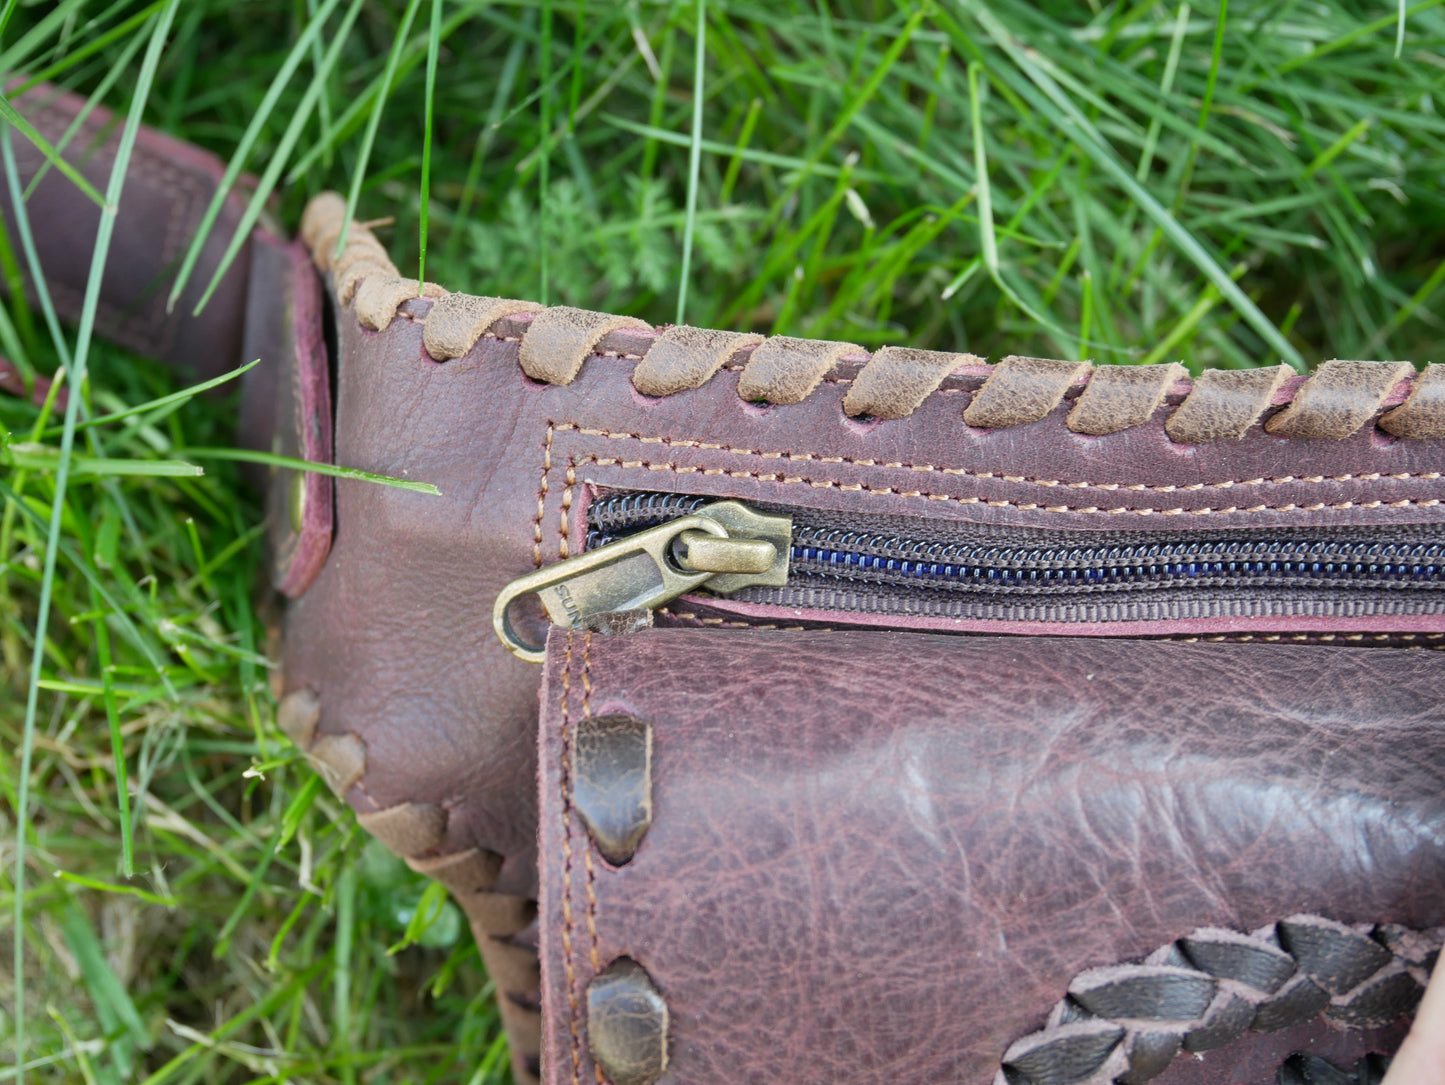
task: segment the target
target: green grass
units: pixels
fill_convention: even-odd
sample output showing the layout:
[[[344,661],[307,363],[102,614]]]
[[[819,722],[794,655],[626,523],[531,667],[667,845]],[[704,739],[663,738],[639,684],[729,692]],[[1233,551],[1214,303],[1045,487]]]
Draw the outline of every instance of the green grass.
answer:
[[[1445,10],[1433,0],[1411,6],[1233,0],[1230,4],[814,4],[791,0],[694,4],[381,0],[68,0],[0,7],[0,67],[43,75],[214,150],[275,195],[285,224],[323,187],[346,192],[363,219],[394,218],[382,232],[402,269],[417,269],[448,286],[717,326],[964,350],[1233,367],[1351,357],[1439,358],[1445,261]],[[276,730],[267,651],[279,615],[255,586],[263,564],[258,503],[223,457],[235,401],[176,397],[175,377],[70,329],[55,341],[46,311],[0,306],[0,351],[28,373],[50,373],[66,358],[86,389],[67,415],[0,396],[0,809],[11,844],[0,867],[22,989],[0,988],[1,1079],[94,1082],[489,1082],[507,1078],[489,988],[455,910],[366,838]],[[0,258],[7,279],[25,260],[25,237],[7,237]]]

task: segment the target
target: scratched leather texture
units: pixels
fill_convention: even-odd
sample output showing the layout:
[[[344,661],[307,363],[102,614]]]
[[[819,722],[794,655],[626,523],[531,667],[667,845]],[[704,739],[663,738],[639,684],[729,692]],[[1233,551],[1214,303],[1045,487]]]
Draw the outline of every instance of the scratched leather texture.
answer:
[[[1132,643],[1094,639],[953,638],[907,633],[652,629],[616,637],[554,632],[541,699],[542,950],[547,1082],[593,1081],[582,995],[597,970],[624,954],[645,968],[670,1010],[669,1085],[724,1081],[989,1085],[1009,1044],[1039,1027],[1081,969],[1135,960],[1203,925],[1248,931],[1297,912],[1315,912],[1346,923],[1391,921],[1422,929],[1445,922],[1445,662],[1439,653],[1265,645]],[[653,823],[629,863],[615,868],[596,854],[567,794],[563,768],[579,721],[618,712],[651,724]],[[1177,1062],[1157,1081],[1270,1083],[1283,1055],[1302,1048],[1349,1060],[1398,1042],[1400,1029],[1345,1033],[1323,1024],[1260,1036]]]
[[[1040,422],[989,431],[968,428],[961,418],[967,390],[943,388],[906,419],[863,424],[843,414],[844,377],[834,378],[802,403],[764,408],[738,398],[736,372],[724,372],[700,388],[652,400],[634,391],[630,379],[639,333],[613,333],[567,387],[532,382],[518,369],[516,341],[489,334],[465,357],[439,364],[424,354],[421,325],[431,301],[407,301],[389,328],[371,333],[340,311],[335,456],[341,464],[437,484],[440,497],[338,479],[334,549],[312,586],[288,611],[285,668],[287,689],[313,689],[321,701],[321,734],[357,734],[369,749],[368,787],[349,796],[363,812],[409,801],[437,802],[449,811],[443,852],[478,846],[503,854],[498,892],[533,894],[536,818],[531,792],[537,671],[506,654],[489,627],[492,601],[509,579],[578,550],[578,514],[594,486],[681,491],[831,509],[1111,532],[1122,528],[1288,526],[1437,522],[1445,492],[1445,441],[1389,439],[1370,427],[1343,441],[1274,437],[1257,426],[1246,438],[1186,446],[1169,441],[1160,416],[1148,424],[1099,438],[1073,433],[1062,424],[1068,401]]]

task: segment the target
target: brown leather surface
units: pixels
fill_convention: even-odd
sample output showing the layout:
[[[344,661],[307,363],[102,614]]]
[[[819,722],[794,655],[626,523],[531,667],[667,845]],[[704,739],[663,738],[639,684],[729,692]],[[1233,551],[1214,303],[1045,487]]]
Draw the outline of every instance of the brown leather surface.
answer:
[[[254,230],[201,314],[192,315],[240,222],[246,202],[241,193],[228,195],[187,286],[169,313],[166,304],[173,278],[225,171],[214,155],[143,126],[138,133],[122,191],[97,314],[96,333],[143,354],[164,360],[198,377],[211,377],[252,359],[262,362],[246,374],[237,437],[243,445],[317,462],[332,463],[329,372],[322,330],[320,285],[303,244],[289,244],[260,228]],[[26,205],[48,289],[62,318],[79,318],[100,211],[78,188],[54,168],[46,170]],[[284,595],[304,592],[326,559],[332,532],[332,480],[312,473],[294,484],[303,489],[299,527],[292,524],[292,472],[249,468],[245,474],[266,493],[273,583]],[[100,192],[106,191],[124,120],[96,106],[64,144],[63,153]],[[60,145],[86,100],[42,84],[17,97],[15,104],[51,143]],[[29,184],[46,160],[37,149],[18,138],[16,152],[21,184]],[[0,201],[10,237],[17,237],[8,191]]]
[[[956,370],[962,367],[981,364],[983,360],[973,355],[921,350],[902,347],[884,347],[873,354],[869,364],[858,374],[844,399],[844,412],[853,417],[864,415],[887,420],[907,417]]]
[[[239,365],[251,250],[248,240],[200,317],[191,316],[238,225],[246,202],[238,195],[228,197],[185,289],[171,312],[165,310],[174,275],[225,169],[214,155],[144,127],[138,134],[117,215],[96,319],[96,333],[142,354],[180,366],[205,379]],[[29,197],[27,208],[47,286],[62,318],[79,318],[101,210],[56,169],[50,168]],[[66,146],[65,155],[100,193],[105,193],[124,121],[103,107],[93,109]],[[78,96],[41,84],[15,99],[14,104],[52,144],[57,144],[86,103]],[[21,136],[13,140],[22,183],[28,185],[47,160]],[[0,201],[8,236],[17,238],[8,188]]]
[[[1338,439],[1355,432],[1377,411],[1399,382],[1415,376],[1409,362],[1354,361],[1334,360],[1323,363],[1302,388],[1291,404],[1265,424],[1269,432],[1288,437]]]
[[[1396,436],[1420,439],[1434,439],[1445,438],[1445,365],[1430,362],[1415,381],[1411,393],[1402,405],[1387,412],[1380,419],[1381,428]]]
[[[334,549],[314,586],[289,609],[285,667],[287,689],[312,689],[321,697],[323,733],[355,732],[365,739],[376,767],[350,798],[363,812],[419,799],[448,807],[446,851],[480,847],[505,855],[498,892],[534,893],[535,815],[531,791],[537,671],[505,653],[489,627],[491,603],[508,580],[580,548],[577,517],[592,487],[680,491],[847,512],[928,516],[935,519],[1115,532],[1133,525],[1203,531],[1219,528],[1438,522],[1445,493],[1445,442],[1393,440],[1368,427],[1338,442],[1275,437],[1256,424],[1242,440],[1183,446],[1168,439],[1160,412],[1147,424],[1098,438],[1074,433],[1064,425],[1067,401],[1036,423],[979,431],[959,422],[968,390],[944,385],[905,420],[861,423],[844,414],[845,378],[831,378],[798,405],[759,407],[737,395],[738,372],[726,369],[700,387],[653,400],[641,398],[631,384],[639,333],[609,334],[566,387],[534,383],[518,367],[519,323],[505,320],[483,335],[467,356],[441,364],[423,351],[422,322],[432,302],[413,299],[386,330],[372,334],[341,312],[336,455],[340,463],[437,484],[440,498],[339,479]],[[1241,620],[1234,633],[1275,632],[1266,620]]]
[[[1180,363],[1164,363],[1159,365],[1098,367],[1067,417],[1066,424],[1077,433],[1104,435],[1145,423],[1163,403],[1166,395],[1188,373]]]
[[[972,400],[964,411],[964,419],[970,426],[988,428],[1011,427],[1036,421],[1046,416],[1059,405],[1072,385],[1087,376],[1089,363],[1011,356],[1000,362],[986,385]]]
[[[740,398],[749,401],[759,401],[774,405],[789,405],[799,403],[812,394],[840,359],[850,355],[863,355],[863,348],[851,343],[802,339],[788,336],[772,336],[752,350],[738,381],[737,392]]]
[[[1207,370],[1194,381],[1194,391],[1167,421],[1167,432],[1173,440],[1186,444],[1243,438],[1267,408],[1273,398],[1294,372],[1288,365],[1278,365],[1251,370],[1235,371]]]
[[[584,994],[595,975],[621,956],[643,967],[668,1007],[668,1082],[761,1081],[988,1085],[1009,1045],[1042,1026],[1070,988],[1087,1001],[1109,972],[1085,983],[1080,972],[1142,959],[1203,926],[1246,932],[1306,911],[1348,924],[1393,922],[1421,931],[1445,922],[1445,657],[1435,653],[1263,645],[1198,645],[1045,638],[950,638],[911,634],[650,629],[619,637],[555,632],[550,643],[541,728],[542,948],[547,1082],[592,1081]],[[654,731],[652,827],[626,866],[614,867],[597,854],[565,791],[569,745],[582,721],[615,713],[646,721]],[[1266,1084],[1289,1051],[1307,1049],[1344,1063],[1399,1042],[1399,1027],[1346,1031],[1317,1022],[1180,1057],[1158,1082]],[[1308,928],[1294,924],[1295,954],[1308,954]]]
[[[760,335],[674,325],[663,330],[633,371],[632,382],[637,391],[647,396],[665,396],[700,386],[710,380],[722,366],[740,352],[757,346],[764,338]]]
[[[323,331],[322,289],[305,247],[298,242],[283,246],[262,236],[253,239],[253,281],[244,344],[247,354],[264,362],[246,375],[254,381],[244,396],[239,440],[293,459],[329,464],[333,462],[330,371]],[[333,480],[327,476],[282,468],[266,473],[264,485],[272,583],[284,596],[295,597],[306,591],[327,559],[333,532]],[[269,406],[258,403],[270,386]],[[261,420],[269,420],[269,433],[262,429]]]
[[[1101,438],[1071,432],[1065,419],[1083,385],[1075,381],[1029,423],[1005,402],[1006,429],[969,429],[961,420],[989,373],[951,373],[902,420],[850,419],[842,403],[864,363],[834,349],[796,405],[758,405],[740,394],[738,364],[696,388],[649,401],[632,388],[632,373],[659,333],[614,319],[600,341],[540,336],[532,343],[538,376],[572,382],[566,388],[539,384],[525,375],[518,352],[532,319],[514,314],[478,334],[472,349],[441,365],[424,349],[422,323],[434,303],[377,283],[369,330],[348,310],[338,311],[338,462],[439,484],[441,498],[346,481],[336,488],[336,547],[326,558],[328,498],[307,492],[308,559],[283,554],[303,541],[280,537],[282,583],[301,595],[287,616],[285,688],[308,699],[300,742],[371,827],[421,868],[472,872],[459,890],[500,987],[514,995],[503,1007],[525,1076],[532,964],[523,938],[527,897],[536,892],[533,722],[537,671],[502,653],[485,619],[498,588],[513,576],[577,550],[577,519],[593,486],[680,490],[838,510],[927,514],[937,519],[1114,530],[1137,517],[1195,527],[1437,522],[1444,493],[1445,444],[1433,439],[1397,440],[1368,425],[1332,441],[1271,436],[1261,426],[1297,383],[1252,406],[1240,442],[1189,447],[1170,440],[1161,418]],[[273,238],[253,238],[201,318],[187,317],[239,218],[240,198],[231,196],[176,314],[163,312],[169,278],[222,170],[214,157],[146,130],[122,202],[98,329],[119,342],[209,375],[238,363],[243,333],[266,362],[249,379],[241,426],[248,442],[324,458],[320,310],[290,293],[304,282],[291,249]],[[99,212],[51,170],[32,198],[47,275],[63,313],[75,314]],[[114,119],[97,110],[75,143],[91,182],[104,187],[114,146]],[[334,270],[342,305],[370,278],[395,272],[380,246],[357,244]],[[44,131],[56,137],[78,108],[78,100],[37,90],[20,103]],[[1438,412],[1431,399],[1403,434],[1430,439]],[[769,384],[765,400],[796,397],[790,371]],[[280,515],[287,477],[274,475],[268,505]],[[1403,403],[1407,388],[1388,389],[1379,407]],[[1196,388],[1170,418],[1205,400]],[[1418,400],[1433,386],[1426,375],[1412,385]],[[36,169],[39,158],[27,149],[21,171]]]

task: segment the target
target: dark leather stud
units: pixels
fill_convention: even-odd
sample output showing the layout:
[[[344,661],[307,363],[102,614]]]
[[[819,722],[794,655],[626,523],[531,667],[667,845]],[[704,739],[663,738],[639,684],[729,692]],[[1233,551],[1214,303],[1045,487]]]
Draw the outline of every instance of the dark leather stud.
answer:
[[[1191,1021],[1201,1017],[1214,999],[1216,985],[1212,978],[1194,971],[1166,966],[1137,965],[1100,968],[1080,973],[1069,987],[1069,995],[1092,1013],[1104,1018],[1164,1021]]]
[[[587,990],[587,1040],[592,1057],[613,1085],[651,1085],[666,1071],[669,1015],[666,1004],[645,970],[634,960],[624,957],[612,962],[593,979]]]
[[[652,734],[650,725],[626,715],[615,714],[581,720],[576,727],[572,751],[573,804],[585,823],[598,850],[607,861],[618,866],[628,863],[652,824],[651,752]]]
[[[1332,995],[1344,995],[1391,961],[1391,953],[1374,940],[1348,926],[1315,916],[1293,916],[1278,923],[1279,936],[1284,946],[1297,960],[1301,969]]]

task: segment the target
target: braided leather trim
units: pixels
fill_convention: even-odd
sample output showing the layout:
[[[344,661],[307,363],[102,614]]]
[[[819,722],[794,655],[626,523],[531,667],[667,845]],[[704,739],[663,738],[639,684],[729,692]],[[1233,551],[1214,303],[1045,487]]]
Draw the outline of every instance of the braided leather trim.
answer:
[[[1246,935],[1226,929],[1202,928],[1152,953],[1141,963],[1090,969],[1077,975],[1041,1030],[1016,1041],[1003,1055],[994,1085],[1083,1085],[1127,1080],[1132,1085],[1158,1077],[1180,1052],[1201,1052],[1230,1044],[1249,1031],[1273,1031],[1302,1024],[1321,1014],[1344,1028],[1380,1028],[1414,1011],[1440,951],[1445,927],[1418,932],[1393,924],[1346,925],[1320,916],[1293,915]]]
[[[940,390],[968,393],[962,421],[977,428],[1004,428],[1038,421],[1063,404],[1069,407],[1063,424],[1076,433],[1100,437],[1147,423],[1160,408],[1169,412],[1165,430],[1176,443],[1191,444],[1241,437],[1262,421],[1276,437],[1342,440],[1371,423],[1390,436],[1409,439],[1445,438],[1445,367],[1432,365],[1420,374],[1402,362],[1330,361],[1303,379],[1287,366],[1235,372],[1210,371],[1190,382],[1176,363],[1136,368],[1010,356],[992,367],[974,356],[887,346],[872,354],[855,345],[677,327],[657,329],[634,318],[497,298],[475,298],[401,276],[370,229],[353,222],[342,253],[332,257],[345,222],[345,201],[333,192],[310,201],[300,231],[319,271],[332,276],[338,300],[370,331],[381,331],[400,315],[428,325],[423,348],[439,363],[463,356],[485,335],[517,341],[520,364],[530,378],[554,384],[570,384],[591,356],[609,353],[634,360],[633,385],[644,396],[672,395],[701,386],[722,370],[738,371],[741,398],[773,404],[799,403],[825,383],[851,385],[843,406],[849,415],[882,419],[905,418]],[[401,308],[417,298],[436,299],[429,315]]]
[[[354,805],[358,824],[403,859],[412,869],[444,884],[467,914],[488,974],[503,996],[498,1003],[514,1056],[514,1076],[520,1085],[539,1085],[541,1033],[538,962],[534,935],[536,904],[524,898],[493,891],[504,863],[501,854],[475,847],[445,853],[449,809],[431,802],[412,801],[381,807],[367,790],[367,748],[365,742],[353,732],[318,734],[323,706],[314,691],[303,688],[286,693],[277,707],[277,725],[306,756],[331,790]]]

